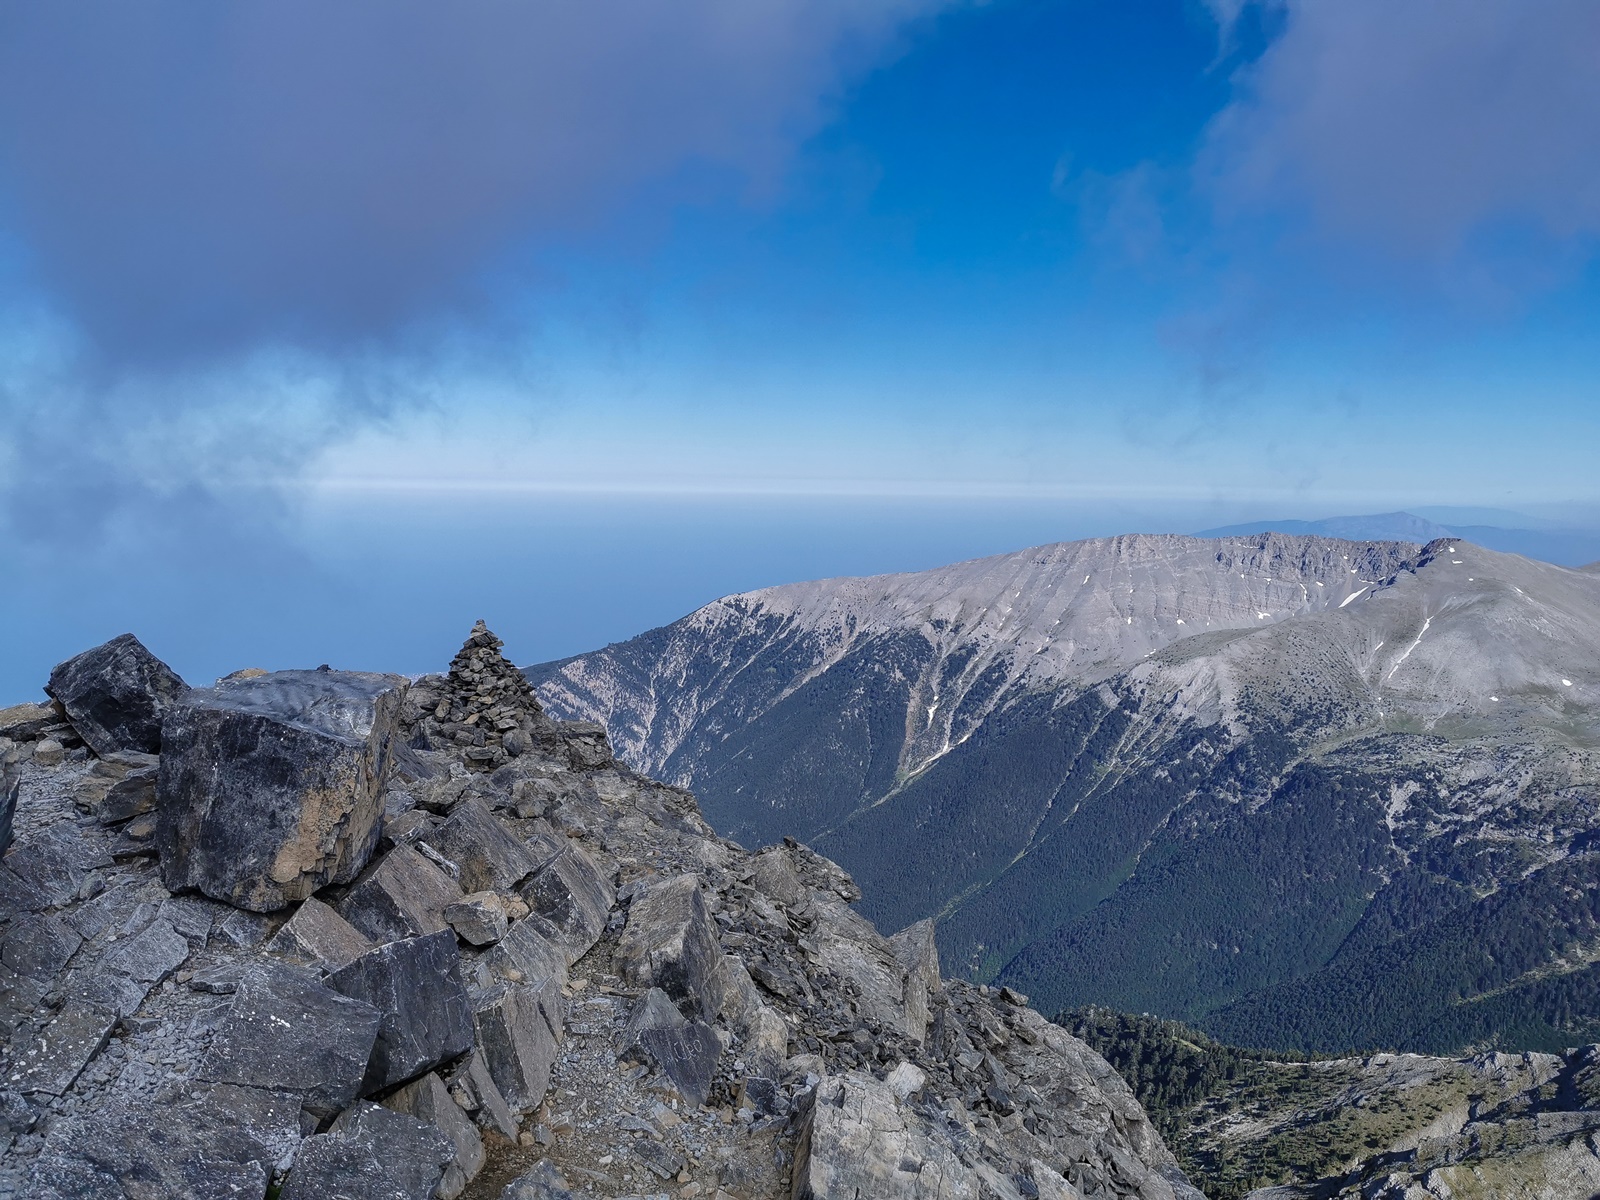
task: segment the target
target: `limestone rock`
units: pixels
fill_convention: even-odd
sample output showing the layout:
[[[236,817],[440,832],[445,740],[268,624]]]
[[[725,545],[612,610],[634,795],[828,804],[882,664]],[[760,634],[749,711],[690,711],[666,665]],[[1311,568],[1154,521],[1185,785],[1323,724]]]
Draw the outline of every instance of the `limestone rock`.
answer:
[[[794,1167],[794,1200],[855,1200],[869,1196],[877,1200],[979,1200],[984,1186],[977,1172],[963,1163],[955,1147],[936,1130],[925,1126],[900,1106],[888,1084],[854,1071],[841,1077],[825,1079],[818,1085],[803,1124]]]
[[[299,1097],[247,1087],[201,1084],[155,1101],[121,1098],[68,1116],[52,1125],[44,1148],[31,1173],[25,1194],[32,1200],[84,1200],[89,1197],[183,1197],[187,1200],[230,1200],[264,1194],[273,1168],[289,1158],[300,1138]]]
[[[383,1016],[376,1007],[325,988],[310,972],[276,964],[259,968],[257,973],[239,983],[231,1007],[199,1069],[200,1079],[297,1094],[312,1113],[330,1114],[347,1106],[359,1094]]]
[[[60,663],[52,671],[45,691],[61,704],[74,729],[96,753],[104,757],[118,751],[131,750],[157,754],[161,749],[163,721],[169,709],[182,698],[187,689],[181,678],[152,654],[131,634],[126,634]]]
[[[328,905],[313,896],[304,901],[294,915],[267,943],[265,951],[296,963],[329,972],[337,971],[372,949],[372,943]]]
[[[536,1107],[544,1097],[562,1040],[563,1014],[559,989],[551,980],[533,984],[502,984],[474,993],[472,999],[477,1044],[497,1091],[512,1111],[522,1112]]]
[[[501,940],[509,928],[508,916],[505,903],[497,892],[484,891],[470,894],[443,910],[443,917],[461,940],[475,947],[491,945]]]
[[[623,1033],[620,1048],[625,1055],[644,1059],[654,1065],[695,1108],[704,1105],[723,1049],[713,1028],[703,1022],[686,1020],[662,989],[652,987],[638,1002]]]
[[[410,846],[396,846],[359,878],[336,907],[339,914],[364,935],[379,943],[439,932],[450,927],[442,915],[446,908],[462,899],[463,893],[457,883]]]
[[[537,916],[531,915],[515,923],[486,958],[491,969],[504,978],[514,981],[553,981],[559,986],[565,982],[569,960],[556,929]]]
[[[458,805],[447,819],[427,836],[426,842],[458,867],[458,881],[465,892],[511,890],[534,870],[535,865],[520,841],[513,837],[480,800],[470,799]]]
[[[634,897],[617,950],[618,968],[624,979],[636,987],[659,987],[689,1014],[713,1014],[721,1007],[713,985],[720,960],[720,951],[697,875],[682,875],[657,883]]]
[[[330,975],[326,985],[335,991],[371,1005],[383,1015],[362,1086],[362,1093],[369,1095],[412,1078],[469,1052],[473,1045],[472,1010],[461,978],[454,934],[447,931],[395,942],[373,949]]]
[[[615,901],[615,890],[591,857],[575,843],[569,841],[520,888],[520,894],[532,912],[544,918],[558,929],[570,961],[574,961],[590,949],[600,937]]]
[[[286,1200],[432,1200],[455,1151],[450,1141],[434,1126],[417,1118],[370,1103],[361,1103],[341,1114],[327,1133],[305,1139],[280,1197]]]
[[[13,841],[14,816],[20,792],[20,777],[14,778],[7,772],[0,775],[0,855],[4,854]]]
[[[501,1192],[499,1200],[577,1200],[560,1171],[551,1163],[544,1161],[535,1166],[532,1170],[516,1178]]]
[[[21,1092],[60,1096],[69,1089],[87,1064],[104,1046],[118,1019],[116,1012],[92,1003],[71,998],[31,1045],[8,1064],[11,1085]]]
[[[380,830],[381,794],[405,681],[392,676],[332,671],[287,671],[221,684],[213,689],[193,691],[167,714],[158,787],[158,844],[163,879],[171,891],[193,887],[214,898],[255,911],[271,911],[303,899],[322,885],[352,881],[372,855]]]
[[[436,1193],[438,1200],[455,1200],[483,1167],[486,1157],[480,1136],[452,1097],[438,1075],[431,1072],[393,1092],[382,1101],[384,1106],[432,1125],[450,1141],[453,1155]]]
[[[895,957],[905,972],[904,999],[907,1032],[919,1041],[924,1037],[930,1017],[930,998],[941,986],[940,967],[933,919],[926,919],[915,923],[891,937],[889,941]]]

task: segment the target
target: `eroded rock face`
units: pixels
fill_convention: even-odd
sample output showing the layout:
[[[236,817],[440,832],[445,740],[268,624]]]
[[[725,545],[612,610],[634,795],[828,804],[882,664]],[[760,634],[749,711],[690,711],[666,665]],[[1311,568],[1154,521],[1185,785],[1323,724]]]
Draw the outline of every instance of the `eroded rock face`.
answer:
[[[146,649],[132,634],[125,634],[59,664],[53,669],[45,691],[62,705],[75,731],[102,758],[120,751],[160,752],[164,716],[189,691],[181,678]]]
[[[87,759],[54,709],[23,722],[64,754],[0,746],[19,782],[16,844],[0,869],[0,1196],[138,1198],[415,1197],[493,1200],[509,1179],[520,1196],[679,1194],[709,1200],[792,1200],[795,1187],[895,1186],[948,1165],[950,1187],[980,1186],[982,1196],[1164,1200],[1170,1158],[1127,1090],[1099,1058],[1008,994],[940,981],[926,926],[886,939],[848,906],[860,893],[845,871],[795,842],[752,854],[714,835],[689,794],[574,749],[594,732],[561,730],[512,754],[492,771],[468,769],[465,746],[405,745],[370,810],[389,816],[388,851],[359,872],[331,851],[326,884],[274,914],[241,909],[269,856],[249,841],[228,864],[186,853],[240,814],[230,779],[319,814],[333,787],[304,804],[313,746],[330,778],[347,781],[380,753],[387,680],[355,705],[320,673],[238,676],[172,717],[211,732],[170,741],[162,758]],[[116,787],[150,770],[197,792],[158,789],[158,797],[205,795],[184,858],[232,875],[224,900],[173,892],[137,788],[112,802]],[[284,844],[284,828],[266,819],[248,830],[270,846]],[[286,760],[265,754],[262,744],[297,748]]]
[[[381,827],[383,785],[405,684],[397,677],[352,672],[288,671],[239,680],[192,692],[166,716],[159,778],[156,839],[164,882],[171,891],[192,888],[241,908],[267,913],[303,899],[321,886],[353,880],[374,852]]]

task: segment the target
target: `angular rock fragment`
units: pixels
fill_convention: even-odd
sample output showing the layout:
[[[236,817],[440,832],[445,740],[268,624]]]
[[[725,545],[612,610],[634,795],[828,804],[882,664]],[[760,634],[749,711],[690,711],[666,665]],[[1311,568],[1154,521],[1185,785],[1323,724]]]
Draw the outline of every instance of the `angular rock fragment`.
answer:
[[[575,1194],[569,1189],[567,1182],[558,1169],[547,1161],[542,1161],[531,1170],[510,1182],[500,1194],[499,1200],[576,1200]]]
[[[454,1153],[436,1193],[438,1200],[454,1200],[483,1167],[486,1157],[480,1136],[437,1074],[429,1073],[389,1094],[382,1103],[386,1107],[432,1125],[449,1140]]]
[[[454,1153],[451,1143],[435,1126],[408,1115],[368,1103],[360,1103],[340,1115],[328,1132],[303,1141],[281,1195],[281,1200],[432,1200]]]
[[[263,1195],[274,1166],[286,1164],[300,1138],[299,1097],[247,1087],[202,1084],[153,1103],[142,1097],[119,1098],[86,1112],[70,1115],[56,1123],[29,1179],[29,1200],[84,1200],[89,1197],[183,1197],[187,1200],[232,1200]]]
[[[20,792],[21,777],[14,778],[8,773],[0,774],[0,855],[4,854],[13,841],[14,817]]]
[[[444,909],[443,916],[461,940],[473,946],[480,947],[494,944],[504,937],[509,927],[508,915],[504,901],[497,893],[485,891],[473,893]]]
[[[539,867],[537,871],[518,891],[531,910],[559,929],[570,963],[574,962],[591,948],[603,933],[609,913],[615,902],[615,890],[591,857],[575,843],[568,841],[553,857]]]
[[[963,1163],[953,1147],[936,1131],[925,1126],[911,1111],[902,1109],[888,1085],[864,1074],[853,1072],[819,1082],[803,1122],[795,1159],[793,1195],[796,1200],[858,1200],[869,1196],[877,1200],[978,1200],[984,1188],[977,1172]]]
[[[569,760],[575,769],[596,769],[609,765],[615,761],[605,727],[599,723],[587,721],[562,722],[557,728],[558,732],[566,747]]]
[[[446,908],[464,897],[457,883],[409,846],[396,846],[363,875],[336,906],[339,915],[376,944],[448,930],[443,914]]]
[[[530,874],[536,865],[519,841],[511,835],[480,800],[473,799],[459,804],[445,821],[428,835],[427,842],[459,868],[459,884],[466,892],[510,890]]]
[[[555,981],[558,986],[566,982],[568,957],[559,937],[559,931],[540,918],[531,915],[515,923],[487,957],[490,968],[502,977],[515,982]]]
[[[40,1033],[34,1043],[8,1064],[10,1086],[21,1092],[60,1096],[69,1089],[87,1064],[104,1046],[118,1019],[117,1013],[101,1006],[70,998],[56,1016]]]
[[[655,1066],[692,1106],[699,1107],[706,1101],[723,1047],[714,1030],[704,1022],[686,1019],[662,989],[652,987],[638,1002],[623,1033],[620,1048],[625,1055],[641,1058]]]
[[[98,819],[104,825],[117,824],[154,810],[156,803],[156,793],[159,767],[152,766],[130,771],[110,787],[96,810]]]
[[[481,1049],[475,1049],[465,1060],[450,1071],[447,1078],[450,1089],[461,1094],[462,1102],[481,1124],[495,1130],[508,1139],[516,1139],[518,1135],[518,1121],[495,1083]]]
[[[180,677],[153,655],[131,634],[126,634],[60,663],[52,671],[45,691],[61,704],[75,731],[102,758],[119,751],[160,752],[164,717],[188,689]]]
[[[326,1115],[346,1107],[359,1094],[383,1016],[374,1006],[329,990],[305,969],[276,965],[259,967],[256,974],[239,982],[230,1011],[198,1069],[199,1079],[296,1093],[310,1112]]]
[[[16,741],[33,741],[45,735],[52,727],[60,724],[65,718],[65,712],[56,704],[24,703],[0,709],[0,737]]]
[[[787,848],[783,846],[770,846],[758,853],[752,864],[752,882],[758,891],[772,900],[787,907],[799,904],[805,894],[805,887],[791,859]]]
[[[933,920],[924,919],[891,936],[889,942],[896,959],[905,972],[904,1001],[906,1032],[919,1042],[925,1036],[931,1013],[930,999],[941,987],[940,968]]]
[[[615,957],[620,975],[633,986],[662,988],[687,1014],[710,1016],[720,1009],[720,999],[715,993],[715,977],[721,958],[713,924],[701,893],[699,878],[691,874],[660,881],[634,897]]]
[[[82,944],[83,938],[59,917],[54,915],[25,914],[12,921],[0,944],[0,963],[17,974],[44,979],[51,978],[63,969]]]
[[[372,943],[328,905],[313,896],[304,901],[294,915],[268,942],[265,948],[267,952],[297,963],[329,972],[336,971],[373,949]]]
[[[141,983],[152,984],[159,982],[176,969],[190,956],[190,944],[165,920],[155,920],[133,937],[118,942],[101,958],[102,968],[122,973]]]
[[[544,1097],[561,1043],[564,1019],[559,988],[552,980],[531,984],[500,984],[472,995],[478,1049],[500,1096],[512,1111],[524,1112],[537,1106]]]
[[[352,672],[285,671],[193,691],[167,714],[158,787],[158,846],[163,880],[172,891],[190,888],[252,911],[272,911],[300,900],[324,884],[348,882],[358,874],[374,850],[380,830],[382,788],[405,682],[396,677]]]
[[[443,932],[390,943],[366,953],[328,977],[327,987],[373,1006],[383,1015],[362,1086],[362,1094],[369,1095],[464,1055],[473,1046],[473,1013],[461,977],[454,933]]]

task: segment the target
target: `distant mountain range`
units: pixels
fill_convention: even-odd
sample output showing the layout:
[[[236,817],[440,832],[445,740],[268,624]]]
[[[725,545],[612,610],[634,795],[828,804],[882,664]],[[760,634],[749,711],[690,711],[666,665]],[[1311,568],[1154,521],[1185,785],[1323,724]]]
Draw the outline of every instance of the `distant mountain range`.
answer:
[[[1429,508],[1424,515],[1402,512],[1305,520],[1285,519],[1249,522],[1199,531],[1195,537],[1247,536],[1266,532],[1368,540],[1397,540],[1423,543],[1452,536],[1490,549],[1575,567],[1600,560],[1600,530],[1558,527],[1505,509]]]
[[[1441,538],[1426,543],[1270,533],[1219,537],[1131,536],[1053,545],[915,574],[794,584],[727,597],[639,638],[526,672],[554,713],[605,722],[621,755],[642,769],[694,788],[718,829],[754,845],[794,834],[844,863],[862,883],[870,916],[890,929],[933,914],[946,969],[1029,991],[1046,1011],[1090,1002],[1184,1019],[1236,1044],[1334,1051],[1385,1047],[1444,1053],[1489,1043],[1518,1048],[1567,1047],[1600,1035],[1600,576]]]

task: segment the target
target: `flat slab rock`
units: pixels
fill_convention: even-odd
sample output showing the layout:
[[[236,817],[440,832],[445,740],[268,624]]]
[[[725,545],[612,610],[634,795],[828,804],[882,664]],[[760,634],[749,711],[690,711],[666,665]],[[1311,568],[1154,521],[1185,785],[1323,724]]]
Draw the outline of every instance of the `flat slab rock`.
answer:
[[[229,1012],[197,1072],[201,1079],[297,1094],[312,1113],[330,1114],[346,1108],[360,1093],[383,1015],[375,1006],[327,989],[311,972],[285,965],[259,966],[256,973],[239,981]]]
[[[233,1200],[264,1195],[273,1168],[287,1162],[300,1138],[300,1105],[298,1096],[229,1085],[198,1085],[167,1101],[113,1101],[88,1113],[66,1116],[53,1124],[44,1150],[35,1164],[25,1194],[32,1200],[84,1200],[89,1197],[183,1197],[198,1200]]]
[[[455,1200],[483,1167],[486,1157],[480,1134],[450,1094],[440,1077],[434,1073],[429,1073],[391,1093],[382,1102],[385,1107],[432,1125],[450,1141],[453,1153],[436,1193],[438,1200]]]
[[[102,759],[120,751],[160,752],[164,717],[188,690],[182,679],[146,649],[133,634],[126,634],[60,663],[52,671],[45,691],[61,704],[74,729]]]
[[[157,843],[163,880],[172,892],[192,888],[240,908],[267,913],[298,901],[324,885],[353,881],[372,855],[381,830],[382,791],[406,682],[398,677],[354,672],[288,671],[229,681],[190,692],[166,717],[158,785]]]

